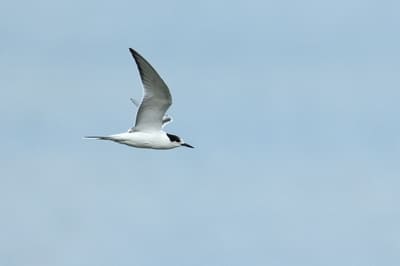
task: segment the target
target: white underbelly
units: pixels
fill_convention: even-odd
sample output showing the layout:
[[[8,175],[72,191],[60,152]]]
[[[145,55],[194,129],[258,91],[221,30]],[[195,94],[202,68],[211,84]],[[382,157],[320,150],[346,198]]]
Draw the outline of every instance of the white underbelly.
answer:
[[[166,136],[162,132],[158,133],[158,132],[154,133],[136,132],[130,133],[125,133],[114,135],[116,141],[123,144],[138,148],[164,149],[170,149],[176,147],[176,146],[172,144]]]

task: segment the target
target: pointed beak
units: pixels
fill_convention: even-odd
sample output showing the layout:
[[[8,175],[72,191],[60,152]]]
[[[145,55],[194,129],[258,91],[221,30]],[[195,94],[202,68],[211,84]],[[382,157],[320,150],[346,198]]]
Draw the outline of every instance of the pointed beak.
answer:
[[[194,148],[194,147],[186,143],[182,143],[181,146],[184,146],[190,148]]]

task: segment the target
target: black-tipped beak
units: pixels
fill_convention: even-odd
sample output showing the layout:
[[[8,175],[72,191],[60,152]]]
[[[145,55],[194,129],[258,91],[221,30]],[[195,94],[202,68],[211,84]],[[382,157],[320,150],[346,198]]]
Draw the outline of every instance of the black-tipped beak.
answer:
[[[190,148],[194,148],[194,147],[186,143],[182,143],[181,146],[184,146]]]

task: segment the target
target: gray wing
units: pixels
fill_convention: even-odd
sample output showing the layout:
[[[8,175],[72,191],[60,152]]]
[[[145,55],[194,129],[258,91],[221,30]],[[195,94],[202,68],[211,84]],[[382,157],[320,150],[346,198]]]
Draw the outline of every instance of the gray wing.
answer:
[[[165,83],[155,70],[141,55],[131,48],[130,51],[137,65],[144,89],[144,95],[136,116],[136,120],[134,130],[143,131],[156,131],[161,130],[163,123],[163,118],[167,110],[172,103],[172,98],[168,88]]]
[[[170,116],[166,114],[167,115],[164,115],[162,122],[162,127],[164,128],[165,126],[173,121],[173,118]]]
[[[173,121],[173,118],[167,114],[165,114],[162,119],[162,128],[166,127],[165,126]],[[133,98],[130,98],[131,102],[137,107],[141,106],[140,105],[140,102],[137,100]],[[134,131],[134,127],[128,130],[128,132],[132,132]]]

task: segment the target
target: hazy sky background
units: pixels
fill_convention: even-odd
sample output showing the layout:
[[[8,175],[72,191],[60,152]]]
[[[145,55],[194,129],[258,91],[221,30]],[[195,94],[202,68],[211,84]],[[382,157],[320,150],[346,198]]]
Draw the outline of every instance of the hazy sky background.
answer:
[[[400,74],[400,5],[398,1],[310,1],[37,1],[2,1],[0,11],[1,164],[0,174],[0,266],[101,266],[106,265],[187,266],[342,265],[400,265]],[[127,47],[133,47],[152,63],[168,84],[174,97],[174,104],[169,112],[176,120],[165,129],[178,135],[197,148],[160,151],[135,149],[112,143],[83,140],[84,135],[119,133],[126,130],[133,124],[135,109],[128,98],[141,98],[142,90],[136,67]]]

